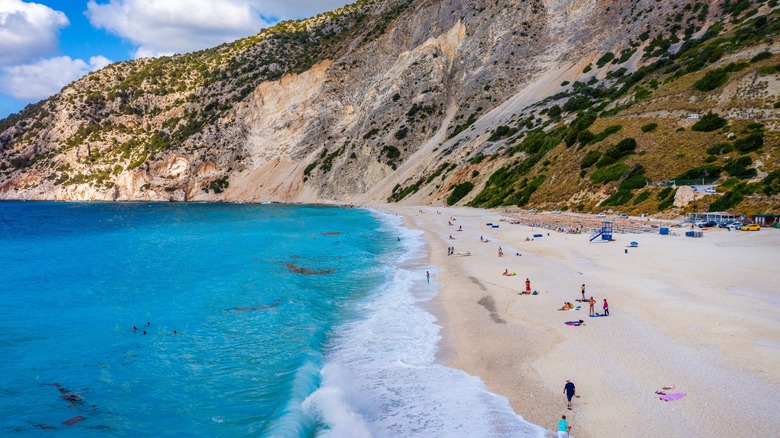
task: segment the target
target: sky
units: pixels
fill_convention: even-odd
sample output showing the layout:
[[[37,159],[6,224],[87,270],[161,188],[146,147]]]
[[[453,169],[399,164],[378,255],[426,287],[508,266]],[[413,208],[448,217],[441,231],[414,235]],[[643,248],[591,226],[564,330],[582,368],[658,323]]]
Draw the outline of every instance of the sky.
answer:
[[[319,13],[336,9],[355,0],[40,0],[36,1],[0,0],[0,119],[59,92],[64,86],[92,71],[98,70],[113,62],[196,51],[255,34],[278,21],[311,17]]]

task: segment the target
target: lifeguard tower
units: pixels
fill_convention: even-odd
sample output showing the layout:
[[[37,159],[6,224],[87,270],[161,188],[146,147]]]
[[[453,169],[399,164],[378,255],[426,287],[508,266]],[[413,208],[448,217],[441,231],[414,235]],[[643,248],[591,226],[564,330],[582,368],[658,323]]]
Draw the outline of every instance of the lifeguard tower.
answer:
[[[592,241],[596,241],[607,242],[612,241],[613,229],[613,222],[609,221],[603,221],[602,224],[601,230],[596,233],[590,237],[589,241],[594,242]],[[600,236],[601,240],[597,240]]]

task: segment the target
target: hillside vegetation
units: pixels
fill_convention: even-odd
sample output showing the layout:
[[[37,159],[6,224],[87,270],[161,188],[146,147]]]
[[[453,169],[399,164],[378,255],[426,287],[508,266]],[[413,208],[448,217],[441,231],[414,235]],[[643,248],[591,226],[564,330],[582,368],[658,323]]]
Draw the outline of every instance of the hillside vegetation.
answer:
[[[753,212],[780,211],[780,56],[777,52],[780,17],[777,1],[659,2],[652,0],[567,2],[476,0],[465,5],[456,0],[366,0],[307,20],[283,22],[252,37],[196,53],[113,64],[71,84],[60,93],[0,122],[0,197],[11,199],[256,201],[363,203],[464,204],[483,207],[514,206],[583,211],[604,211],[671,215],[702,209]],[[715,184],[718,193],[692,196],[688,184]]]

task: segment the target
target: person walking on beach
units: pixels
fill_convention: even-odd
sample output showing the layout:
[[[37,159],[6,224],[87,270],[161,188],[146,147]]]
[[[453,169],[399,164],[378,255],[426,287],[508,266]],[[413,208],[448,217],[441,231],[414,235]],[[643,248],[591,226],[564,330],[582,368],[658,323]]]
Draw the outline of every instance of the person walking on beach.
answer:
[[[499,257],[503,256],[503,251],[500,245],[498,248],[498,255]]]
[[[582,298],[581,301],[584,302],[586,301],[585,295],[586,285],[584,284],[582,284],[581,289]]]
[[[430,275],[429,271],[426,271],[426,277],[427,283],[430,283]]]
[[[572,409],[571,399],[575,396],[576,390],[575,391],[575,386],[571,381],[570,379],[566,379],[566,383],[563,391],[567,398],[568,403],[567,407],[569,411],[570,410]]]
[[[526,289],[526,293],[529,294],[531,293],[531,287],[529,278],[527,278],[525,282]]]
[[[569,436],[569,431],[571,430],[571,426],[569,425],[565,415],[562,415],[562,419],[558,421],[558,438],[568,438]]]
[[[603,303],[604,316],[609,316],[609,307],[608,303],[606,299],[605,300],[604,298]]]
[[[589,315],[595,315],[595,313],[594,306],[596,302],[594,298],[591,296],[588,302],[589,304]]]

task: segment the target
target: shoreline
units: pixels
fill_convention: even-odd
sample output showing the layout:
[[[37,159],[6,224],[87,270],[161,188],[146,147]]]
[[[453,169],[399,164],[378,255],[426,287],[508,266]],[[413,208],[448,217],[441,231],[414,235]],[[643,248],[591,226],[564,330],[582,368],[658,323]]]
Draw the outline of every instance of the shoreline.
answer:
[[[428,259],[438,270],[431,277],[442,285],[431,309],[442,327],[439,357],[443,363],[481,378],[490,391],[508,398],[513,409],[527,421],[553,431],[562,413],[571,421],[573,437],[626,435],[651,436],[742,436],[778,429],[780,420],[770,418],[780,405],[770,394],[780,389],[780,294],[771,288],[780,282],[780,273],[770,267],[780,248],[780,232],[771,229],[755,233],[710,229],[702,240],[655,234],[615,234],[615,242],[589,243],[587,234],[569,234],[500,221],[502,212],[459,207],[409,207],[392,205],[377,208],[403,216],[403,225],[421,231],[429,249]],[[595,296],[599,312],[603,298],[608,298],[612,313],[609,318],[588,318],[586,306],[578,311],[556,311],[563,303],[580,297],[580,283],[587,284],[587,296]],[[688,394],[681,400],[663,403],[654,392],[669,384]],[[565,378],[571,378],[581,398],[574,399],[573,411],[567,411],[562,390]],[[540,295],[516,295],[527,276]],[[470,252],[466,257],[447,256],[447,247],[454,245],[457,252]],[[565,326],[563,321],[584,319],[583,327]],[[639,241],[638,248],[625,248],[630,241]],[[495,249],[501,244],[505,256],[499,258]],[[505,268],[518,276],[501,276]],[[524,241],[534,234],[543,234],[542,238]],[[501,224],[498,229],[486,227],[485,223]],[[491,241],[480,243],[480,235]],[[751,260],[763,260],[763,267]],[[454,216],[453,227],[446,224]]]

